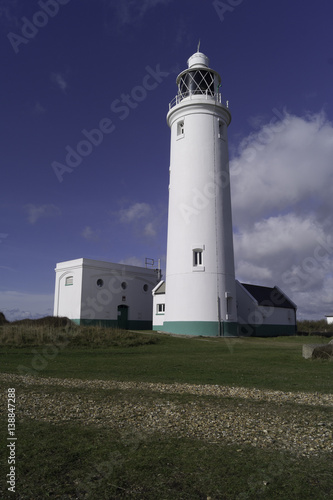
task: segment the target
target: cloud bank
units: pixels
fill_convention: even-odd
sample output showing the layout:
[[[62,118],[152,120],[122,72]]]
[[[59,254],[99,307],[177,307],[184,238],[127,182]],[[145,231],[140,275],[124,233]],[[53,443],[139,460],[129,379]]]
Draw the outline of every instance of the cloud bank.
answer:
[[[269,286],[279,285],[299,307],[299,317],[320,317],[333,312],[332,276],[333,268],[333,246],[328,238],[333,229],[333,128],[323,112],[300,117],[284,112],[279,120],[275,117],[268,123],[261,123],[258,130],[242,140],[237,153],[231,162],[231,182],[236,270],[237,277],[242,281]]]

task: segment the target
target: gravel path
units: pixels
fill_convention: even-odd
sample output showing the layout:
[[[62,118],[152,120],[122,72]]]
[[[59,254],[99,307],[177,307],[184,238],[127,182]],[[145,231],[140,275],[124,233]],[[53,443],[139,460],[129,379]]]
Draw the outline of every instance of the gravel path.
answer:
[[[317,455],[322,452],[333,452],[333,427],[332,416],[333,394],[300,393],[218,386],[214,385],[172,384],[92,380],[45,378],[39,378],[9,374],[0,374],[0,381],[7,383],[9,387],[21,386],[17,389],[16,414],[18,418],[27,418],[57,423],[62,422],[74,422],[90,425],[107,426],[124,432],[135,431],[138,435],[157,432],[180,437],[193,437],[212,442],[246,444],[263,448],[272,447],[305,456]],[[159,395],[159,393],[170,394],[186,394],[198,396],[185,402]],[[110,390],[119,390],[115,393],[109,392],[104,395],[94,393],[95,389]],[[1,411],[6,412],[6,393],[1,397]],[[91,393],[68,392],[70,388],[88,389]],[[55,393],[47,390],[48,385],[66,389]],[[214,396],[208,399],[199,396]]]

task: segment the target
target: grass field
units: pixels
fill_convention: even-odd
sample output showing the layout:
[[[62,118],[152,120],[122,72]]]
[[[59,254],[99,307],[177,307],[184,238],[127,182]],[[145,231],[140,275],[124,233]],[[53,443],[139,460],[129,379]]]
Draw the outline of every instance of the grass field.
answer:
[[[237,413],[239,406],[259,415],[290,415],[297,411],[297,415],[317,421],[326,428],[332,416],[331,408],[302,406],[291,403],[246,402],[242,399],[214,398],[184,394],[159,394],[138,388],[127,392],[119,390],[105,391],[93,389],[89,386],[77,389],[39,384],[28,386],[16,380],[17,408],[17,478],[15,495],[6,491],[7,455],[6,443],[7,433],[6,407],[2,406],[1,449],[2,476],[0,480],[0,497],[37,500],[50,498],[69,499],[186,499],[190,500],[257,499],[319,499],[333,498],[332,455],[326,452],[307,457],[272,447],[255,447],[246,443],[217,441],[175,436],[166,432],[144,432],[136,427],[135,421],[124,422],[123,428],[77,420],[64,421],[25,414],[19,403],[21,397],[32,398],[40,405],[50,400],[61,403],[65,397],[89,402],[93,412],[108,401],[121,405],[130,403],[135,407],[143,403],[154,407],[168,404],[179,408],[200,405]],[[94,330],[59,328],[38,331],[33,325],[28,333],[0,328],[0,372],[47,377],[128,381],[224,385],[297,392],[314,392],[327,394],[331,392],[333,363],[321,360],[304,360],[301,355],[302,343],[327,343],[328,338],[288,337],[261,339],[180,338],[149,333],[113,332],[96,329],[93,342]],[[8,384],[0,380],[2,395],[6,395]]]
[[[176,382],[184,382],[200,384],[214,384],[264,388],[288,391],[307,391],[330,392],[332,387],[332,364],[324,361],[310,361],[302,358],[301,352],[303,343],[327,343],[328,338],[295,337],[227,339],[215,338],[178,338],[166,335],[130,333],[125,333],[122,343],[120,331],[110,335],[103,346],[103,340],[94,342],[68,332],[53,342],[36,341],[30,346],[23,344],[17,347],[7,344],[2,346],[0,371],[41,376],[62,377],[71,377],[87,379],[101,379],[130,380],[171,383]]]

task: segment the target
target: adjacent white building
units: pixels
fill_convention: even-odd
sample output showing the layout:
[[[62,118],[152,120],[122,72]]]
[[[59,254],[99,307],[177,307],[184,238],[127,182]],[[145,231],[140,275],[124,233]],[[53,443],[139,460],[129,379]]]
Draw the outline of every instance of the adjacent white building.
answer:
[[[54,316],[65,316],[79,324],[100,324],[104,326],[116,326],[126,329],[152,329],[152,291],[159,280],[160,271],[155,269],[105,262],[81,258],[74,260],[58,263],[55,270],[56,274],[54,309]]]
[[[326,318],[327,324],[333,324],[333,315],[327,315],[325,316]]]
[[[240,336],[273,336],[292,335],[296,334],[296,312],[297,308],[290,298],[277,286],[271,287],[267,287],[242,283],[236,280],[237,307],[238,313],[238,330]]]

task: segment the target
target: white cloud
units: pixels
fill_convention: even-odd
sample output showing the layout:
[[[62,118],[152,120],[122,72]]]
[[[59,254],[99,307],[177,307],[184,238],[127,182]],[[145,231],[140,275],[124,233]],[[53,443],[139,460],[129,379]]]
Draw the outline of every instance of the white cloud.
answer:
[[[272,279],[272,271],[268,268],[261,265],[257,265],[253,263],[248,260],[239,260],[237,263],[236,272],[236,276],[240,281],[248,283],[259,284],[270,283]]]
[[[151,222],[147,223],[144,229],[144,234],[147,236],[155,236],[157,233],[154,222]]]
[[[28,220],[30,224],[34,224],[41,218],[46,218],[51,217],[58,216],[61,214],[61,210],[53,204],[36,206],[37,205],[32,204],[28,204],[24,206],[24,208],[28,215]]]
[[[54,83],[61,91],[65,92],[68,86],[68,84],[63,74],[59,73],[52,73],[50,77],[52,83]]]
[[[244,258],[250,258],[260,263],[264,258],[270,258],[274,259],[291,256],[291,261],[296,258],[303,258],[313,250],[313,243],[326,235],[323,228],[319,227],[313,216],[306,217],[291,213],[284,215],[280,215],[263,219],[244,229],[235,235],[234,239],[237,252]]]
[[[120,2],[116,2],[108,0],[105,0],[105,4],[106,6],[115,10],[118,23],[121,25],[130,25],[136,23],[142,19],[148,11],[160,5],[167,5],[174,0],[123,0]]]
[[[151,208],[149,204],[145,203],[136,203],[125,209],[119,210],[120,222],[125,223],[129,223],[134,222],[140,219],[142,219],[150,215],[151,211]]]
[[[241,280],[268,286],[279,285],[298,306],[301,315],[315,315],[322,317],[326,314],[333,296],[331,291],[333,266],[333,245],[322,243],[333,230],[333,221],[331,217],[333,209],[333,127],[323,113],[299,117],[284,113],[278,122],[276,116],[268,123],[263,123],[261,116],[251,121],[259,129],[241,141],[238,153],[231,163],[231,181],[235,252],[236,275]]]
[[[93,230],[90,226],[86,226],[81,233],[82,237],[88,240],[94,241],[98,240],[100,235],[100,231],[98,230]]]
[[[144,264],[142,260],[134,256],[133,256],[126,259],[121,260],[120,259],[119,264],[130,265],[134,266],[143,267]]]
[[[304,209],[311,202],[323,205],[327,204],[332,205],[333,183],[333,171],[332,167],[333,149],[333,131],[332,124],[327,121],[323,113],[302,118],[286,114],[281,121],[264,125],[259,131],[252,134],[241,142],[238,157],[231,162],[231,181],[233,205],[234,222],[236,226],[250,219],[252,222],[266,215],[268,210],[280,212],[296,208],[300,206]],[[250,217],[248,209],[251,205]]]
[[[159,208],[144,202],[140,203],[138,202],[132,204],[126,208],[122,209],[112,214],[116,217],[118,222],[128,227],[124,230],[131,232],[131,238],[135,238],[140,243],[149,241],[150,244],[157,241],[157,237],[165,227],[164,225],[165,221],[165,206]]]

